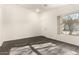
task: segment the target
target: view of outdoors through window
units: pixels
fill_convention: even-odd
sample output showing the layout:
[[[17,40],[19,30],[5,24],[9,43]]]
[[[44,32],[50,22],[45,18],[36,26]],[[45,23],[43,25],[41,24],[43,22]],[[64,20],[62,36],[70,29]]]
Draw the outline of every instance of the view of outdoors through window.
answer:
[[[62,20],[63,24],[62,33],[64,34],[75,35],[79,35],[79,11],[75,12],[64,16],[62,18],[63,22]]]

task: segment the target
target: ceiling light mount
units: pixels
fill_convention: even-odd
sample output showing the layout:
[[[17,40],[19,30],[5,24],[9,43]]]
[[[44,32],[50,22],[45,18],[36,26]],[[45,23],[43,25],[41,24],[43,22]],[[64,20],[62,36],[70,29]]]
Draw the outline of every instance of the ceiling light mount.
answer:
[[[37,13],[40,13],[40,9],[38,7],[36,10]]]

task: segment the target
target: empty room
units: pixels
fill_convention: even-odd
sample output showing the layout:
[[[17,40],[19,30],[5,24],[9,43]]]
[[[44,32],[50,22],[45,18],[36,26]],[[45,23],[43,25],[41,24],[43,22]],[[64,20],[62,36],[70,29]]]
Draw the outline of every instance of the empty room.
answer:
[[[79,55],[79,4],[0,4],[0,55]]]

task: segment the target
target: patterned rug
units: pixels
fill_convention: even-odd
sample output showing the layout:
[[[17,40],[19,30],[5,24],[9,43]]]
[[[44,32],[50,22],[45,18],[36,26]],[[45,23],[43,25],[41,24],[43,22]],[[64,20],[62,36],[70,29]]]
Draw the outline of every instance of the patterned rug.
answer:
[[[40,44],[30,45],[32,46],[30,47],[31,46],[18,47],[11,48],[10,53],[10,55],[37,55],[37,52],[35,52],[38,51],[41,55],[78,55],[78,53],[74,51],[70,50],[66,48],[62,48],[56,45],[56,44],[49,43],[43,43],[45,44]],[[35,49],[36,51],[34,51],[33,49],[31,49],[31,47],[34,48]]]

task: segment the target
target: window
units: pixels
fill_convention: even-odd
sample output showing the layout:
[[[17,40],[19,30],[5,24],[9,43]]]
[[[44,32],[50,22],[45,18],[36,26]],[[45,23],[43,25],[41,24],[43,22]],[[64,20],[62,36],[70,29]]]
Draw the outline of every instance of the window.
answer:
[[[73,13],[71,13],[67,15],[63,16],[59,16],[57,17],[58,19],[58,33],[66,34],[71,35],[79,35],[79,11]]]

